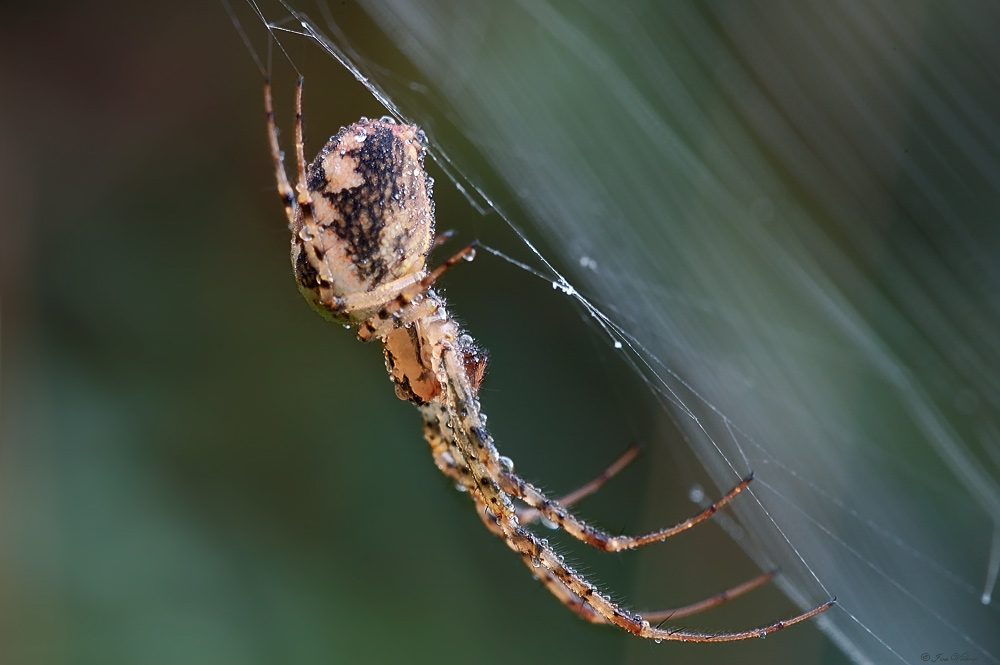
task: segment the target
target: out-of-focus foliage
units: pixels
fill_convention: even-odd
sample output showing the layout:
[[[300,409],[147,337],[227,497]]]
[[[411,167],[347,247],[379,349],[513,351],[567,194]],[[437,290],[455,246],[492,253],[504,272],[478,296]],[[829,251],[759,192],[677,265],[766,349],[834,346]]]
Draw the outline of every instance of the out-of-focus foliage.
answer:
[[[583,515],[609,528],[636,531],[674,522],[694,512],[687,493],[697,483],[713,495],[750,468],[758,474],[754,496],[717,521],[747,528],[740,541],[760,566],[783,564],[785,590],[804,603],[840,596],[828,630],[872,662],[917,661],[922,653],[970,652],[982,662],[997,658],[996,611],[979,603],[996,515],[996,235],[996,77],[992,6],[885,5],[864,12],[850,6],[641,3],[374,3],[329,5],[339,36],[316,6],[301,7],[341,44],[357,50],[357,62],[455,161],[454,172],[478,185],[601,309],[649,348],[632,359],[664,362],[637,374],[567,295],[488,255],[453,270],[443,284],[456,312],[492,354],[483,400],[497,442],[524,475],[559,493],[590,477],[633,439],[647,442],[643,460],[582,507]],[[0,663],[524,662],[842,662],[845,656],[811,624],[761,641],[721,646],[655,645],[577,621],[545,593],[432,466],[414,409],[394,398],[379,351],[311,314],[291,283],[283,216],[270,173],[258,72],[220,5],[184,2],[156,5],[76,3],[7,8],[0,24],[0,181],[6,210],[0,220]],[[638,607],[689,603],[759,571],[718,525],[708,525],[642,553],[606,556],[560,541],[581,569]],[[343,123],[385,113],[363,87],[308,39],[285,34],[281,41],[305,76],[309,154]],[[497,214],[480,215],[433,165],[439,224],[531,261],[533,257]],[[796,609],[771,587],[684,624],[717,631],[767,623]],[[275,54],[276,105],[289,152],[294,71]],[[235,7],[256,51],[267,54],[267,34],[246,7]],[[268,19],[296,29],[277,5],[263,7]]]

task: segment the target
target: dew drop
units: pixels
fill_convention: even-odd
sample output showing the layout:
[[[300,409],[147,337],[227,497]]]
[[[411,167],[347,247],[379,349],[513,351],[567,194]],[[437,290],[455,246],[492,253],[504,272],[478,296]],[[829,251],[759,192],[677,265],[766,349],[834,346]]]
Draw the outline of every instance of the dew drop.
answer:
[[[641,619],[640,624],[642,630],[645,631],[650,629],[650,624],[647,620],[642,620]]]
[[[661,644],[663,640],[660,638],[655,638],[654,641],[654,643],[659,644]]]
[[[541,564],[540,560],[536,557],[531,557],[531,562],[533,567],[538,568]]]
[[[396,124],[396,120],[393,116],[387,115],[380,117],[379,121],[388,124]]]
[[[622,348],[622,344],[619,340],[615,340],[614,343],[614,348],[616,349],[620,349]]]
[[[459,492],[464,493],[468,491],[467,487],[461,483],[456,483],[455,485],[455,489]]]
[[[462,257],[464,261],[470,262],[474,260],[476,255],[476,251],[474,248],[470,250]]]
[[[542,525],[549,529],[554,530],[559,529],[558,524],[548,519],[549,518],[541,517],[540,521]]]
[[[761,631],[758,636],[759,636],[760,639],[762,639],[766,638],[767,633],[765,631]]]
[[[500,464],[508,473],[512,473],[514,470],[514,462],[510,458],[505,456],[501,456],[498,460]]]

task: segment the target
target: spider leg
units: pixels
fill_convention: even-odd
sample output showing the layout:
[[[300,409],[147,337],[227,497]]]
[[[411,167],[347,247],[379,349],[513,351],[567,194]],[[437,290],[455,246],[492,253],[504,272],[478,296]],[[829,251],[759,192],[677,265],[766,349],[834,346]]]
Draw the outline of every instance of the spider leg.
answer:
[[[272,97],[272,89],[269,76],[264,82],[264,96],[269,144],[274,167],[278,191],[283,203],[290,228],[293,224],[296,210],[294,192],[289,183],[283,164],[283,159],[278,140]]]
[[[606,619],[556,578],[550,571],[540,565],[537,559],[520,554],[523,561],[536,578],[562,603],[572,611],[588,622],[599,624],[607,623]],[[467,469],[457,467],[449,445],[434,423],[425,420],[424,428],[426,440],[430,443],[435,463],[445,475],[468,489],[472,479]],[[504,532],[486,508],[486,504],[475,488],[471,488],[470,493],[476,506],[476,512],[488,530],[498,537],[505,539]]]
[[[627,465],[633,461],[640,451],[640,446],[633,444],[610,465],[588,483],[565,495],[555,501],[564,508],[570,506],[596,492],[608,481],[623,470]],[[542,516],[538,508],[520,509],[517,514],[522,524],[530,524]]]
[[[570,592],[580,598],[608,622],[641,637],[656,640],[711,642],[732,641],[761,637],[807,619],[831,607],[836,600],[831,600],[795,617],[746,631],[713,634],[656,627],[603,595],[593,585],[571,568],[543,541],[519,524],[510,498],[498,482],[499,474],[491,474],[489,460],[499,457],[483,425],[474,393],[453,349],[446,349],[441,358],[446,391],[436,423],[443,439],[452,442],[449,449],[462,458],[454,460],[457,467],[467,466],[474,486],[470,492],[477,504],[482,501],[483,519],[494,522],[501,532],[506,543],[534,566],[536,561]],[[553,584],[547,584],[548,590],[559,589]],[[566,598],[571,596],[557,593],[557,597]]]
[[[398,298],[381,309],[363,322],[359,328],[358,338],[366,342],[376,338],[383,340],[395,329],[408,325],[421,318],[432,314],[441,304],[435,299],[427,299],[417,302]]]
[[[586,621],[597,624],[605,624],[609,622],[590,605],[560,581],[555,575],[542,565],[538,559],[519,552],[520,557],[535,578],[539,580],[552,595],[570,610]],[[503,530],[489,514],[484,503],[477,495],[473,494],[477,512],[483,522],[490,531],[499,537],[506,540]]]
[[[551,594],[565,606],[585,621],[596,624],[608,624],[608,620],[582,598],[561,582],[552,572],[540,565],[536,566],[534,558],[520,555],[526,565]]]
[[[767,572],[748,581],[719,593],[702,601],[678,608],[651,612],[640,612],[641,617],[652,624],[693,615],[720,605],[758,587],[773,578],[774,572]],[[534,565],[536,560],[522,555],[523,561],[536,578],[565,606],[586,621],[597,624],[608,624],[608,620],[561,582],[549,571],[543,567]],[[492,521],[484,518],[484,522],[494,533],[498,529]]]
[[[432,251],[438,247],[442,245],[449,240],[454,236],[456,232],[452,229],[448,229],[438,234],[435,238],[432,244],[431,249]]]
[[[298,180],[293,191],[284,168],[283,158],[278,139],[278,132],[275,120],[270,79],[266,77],[264,83],[265,110],[267,122],[268,137],[278,190],[281,197],[290,229],[294,231],[297,225],[297,214],[301,212],[303,229],[297,231],[309,264],[321,275],[325,274],[323,264],[311,239],[318,237],[318,229],[313,212],[312,201],[307,189],[304,174],[304,163],[302,133],[302,96],[303,80],[301,76],[297,83],[295,132],[296,138],[296,159],[298,167]]]
[[[312,199],[308,186],[306,176],[306,163],[304,153],[304,123],[302,105],[304,82],[304,77],[299,76],[296,87],[294,131],[297,178],[295,188],[297,205],[301,215],[302,228],[297,231],[308,260],[321,277],[329,274],[324,263],[318,253],[315,239],[320,237],[319,227],[316,221]],[[292,226],[294,230],[295,225],[293,220]]]
[[[503,489],[539,511],[540,515],[553,522],[577,539],[601,550],[612,552],[632,549],[648,544],[664,540],[705,521],[747,487],[753,478],[752,474],[746,477],[725,495],[697,514],[670,527],[637,536],[620,535],[614,536],[581,520],[565,509],[561,504],[546,497],[541,491],[512,472],[501,469],[499,481]]]
[[[636,548],[643,545],[664,540],[690,528],[710,517],[747,487],[754,477],[751,473],[725,495],[699,513],[670,527],[638,536],[612,535],[586,523],[569,512],[557,502],[550,499],[538,489],[514,474],[512,468],[501,463],[492,438],[482,425],[479,417],[478,402],[467,378],[460,371],[462,364],[452,351],[442,356],[442,385],[447,385],[456,403],[452,405],[454,428],[468,434],[470,441],[467,452],[469,459],[483,466],[482,474],[494,478],[505,494],[522,500],[577,539],[601,550],[613,552]]]
[[[358,336],[362,341],[369,341],[375,338],[382,338],[394,328],[404,324],[397,314],[405,309],[419,297],[426,294],[435,281],[447,270],[462,260],[469,260],[474,254],[475,242],[462,249],[430,272],[422,276],[419,280],[403,289],[387,304],[374,315],[360,325]],[[405,322],[411,322],[420,317],[420,313],[412,313]],[[436,309],[439,304],[435,302],[432,309]]]
[[[536,562],[555,578],[546,583],[546,587],[558,598],[575,611],[573,596],[578,597],[605,620],[636,635],[647,639],[698,642],[714,642],[735,641],[762,637],[810,618],[826,610],[835,603],[835,598],[810,610],[785,620],[748,630],[723,633],[707,633],[652,626],[649,620],[631,612],[602,594],[588,581],[563,563],[562,559],[545,543],[519,525],[509,515],[496,517],[497,523],[510,547],[518,552],[534,567]],[[588,618],[589,614],[585,610],[576,612],[594,622],[596,617]],[[567,591],[562,591],[554,582],[561,584]]]
[[[681,618],[705,611],[723,604],[759,587],[772,579],[777,572],[773,570],[761,574],[740,584],[720,592],[701,601],[677,608],[652,612],[643,612],[643,617],[652,623]]]
[[[826,602],[808,611],[788,619],[748,630],[724,633],[707,633],[652,626],[649,620],[631,612],[602,594],[584,578],[563,563],[562,559],[532,534],[508,519],[499,518],[499,523],[509,546],[528,558],[533,568],[536,561],[570,592],[588,605],[607,622],[618,626],[636,635],[647,639],[698,642],[714,642],[735,641],[762,637],[810,618],[832,606],[835,599]],[[572,607],[572,596],[559,592],[553,583],[545,586],[558,598]]]
[[[295,150],[297,173],[297,179],[295,187],[298,205],[302,212],[304,225],[313,238],[318,237],[317,226],[313,209],[312,199],[308,189],[305,170],[306,166],[304,151],[304,125],[302,105],[304,78],[300,76],[296,88],[294,132],[295,138]]]

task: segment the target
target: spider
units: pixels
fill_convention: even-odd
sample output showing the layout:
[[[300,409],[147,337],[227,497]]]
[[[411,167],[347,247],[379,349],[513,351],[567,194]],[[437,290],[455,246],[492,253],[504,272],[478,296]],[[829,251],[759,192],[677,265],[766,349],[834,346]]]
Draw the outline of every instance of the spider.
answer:
[[[423,166],[426,140],[420,128],[392,121],[362,119],[334,135],[309,165],[305,163],[302,106],[303,80],[300,76],[296,89],[294,134],[297,175],[294,190],[286,175],[274,116],[270,81],[265,79],[264,92],[268,136],[277,184],[292,234],[291,259],[298,287],[310,304],[325,317],[357,328],[361,341],[382,341],[387,369],[399,398],[416,404],[423,418],[423,431],[437,467],[471,497],[485,526],[507,544],[555,597],[588,622],[615,625],[633,634],[656,641],[722,642],[761,637],[819,614],[833,605],[835,598],[790,619],[739,632],[707,633],[660,627],[659,623],[712,608],[767,582],[775,573],[768,572],[697,603],[672,610],[637,614],[616,603],[573,569],[527,526],[540,518],[589,545],[612,553],[663,540],[708,519],[749,485],[752,473],[711,506],[674,526],[638,536],[611,535],[576,518],[566,507],[596,491],[635,457],[638,449],[631,447],[604,472],[574,492],[554,501],[514,473],[513,462],[499,454],[487,429],[478,396],[487,357],[453,319],[433,284],[448,268],[475,255],[471,244],[431,271],[426,264],[430,250],[448,235],[435,239],[431,185]]]

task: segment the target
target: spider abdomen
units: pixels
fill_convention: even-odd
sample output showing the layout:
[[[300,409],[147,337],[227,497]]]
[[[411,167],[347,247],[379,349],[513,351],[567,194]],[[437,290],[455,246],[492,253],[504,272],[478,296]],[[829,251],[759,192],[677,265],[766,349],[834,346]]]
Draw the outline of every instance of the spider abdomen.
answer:
[[[370,292],[385,284],[423,271],[434,236],[434,220],[429,178],[423,168],[424,136],[417,127],[378,120],[363,119],[337,132],[322,149],[307,169],[306,185],[312,206],[316,226],[310,230],[300,207],[293,223],[292,260],[297,280],[306,297],[315,305],[348,295]],[[308,243],[315,250],[315,259],[309,258],[304,246]]]

